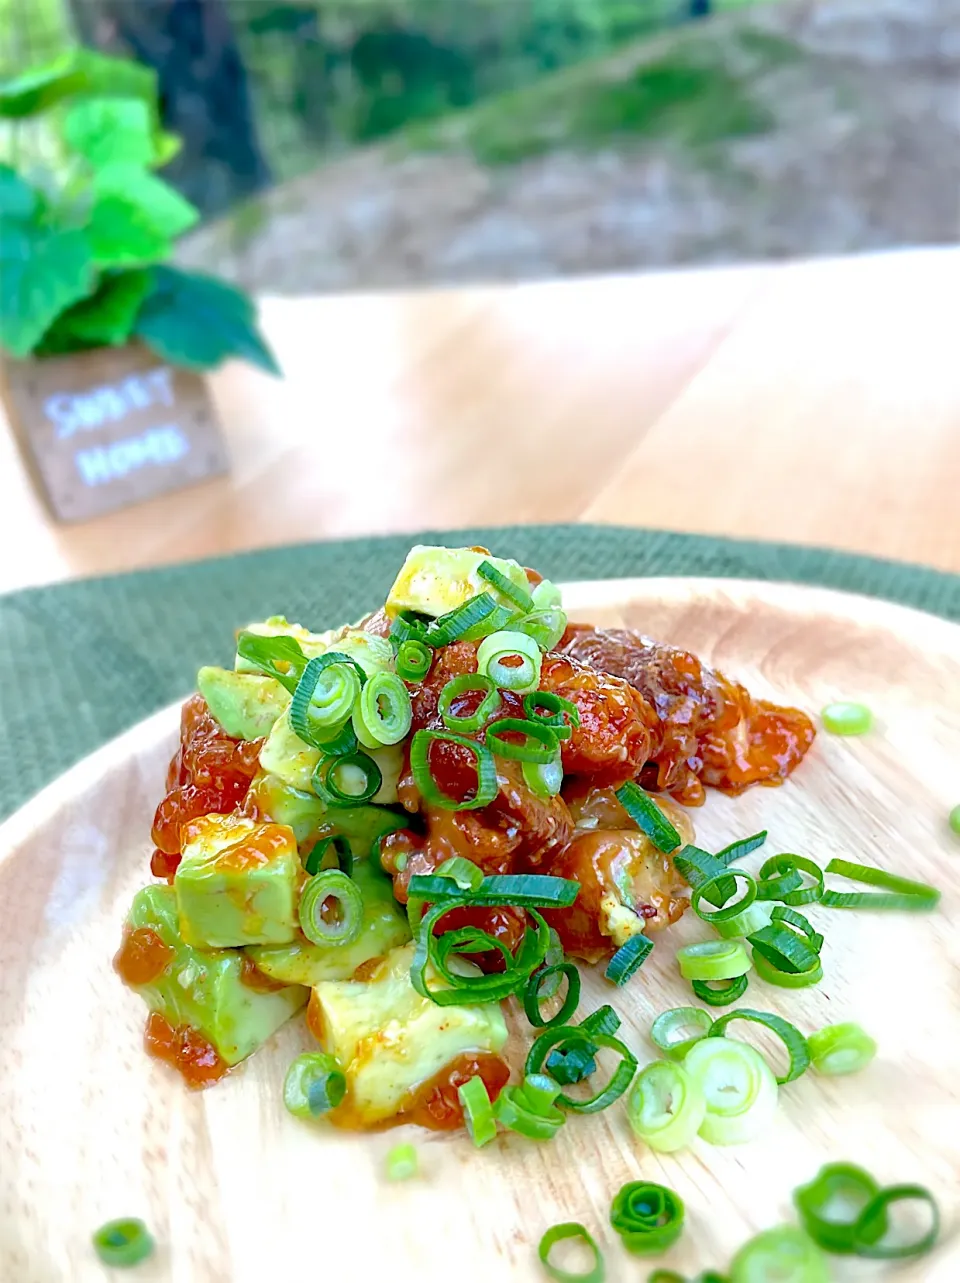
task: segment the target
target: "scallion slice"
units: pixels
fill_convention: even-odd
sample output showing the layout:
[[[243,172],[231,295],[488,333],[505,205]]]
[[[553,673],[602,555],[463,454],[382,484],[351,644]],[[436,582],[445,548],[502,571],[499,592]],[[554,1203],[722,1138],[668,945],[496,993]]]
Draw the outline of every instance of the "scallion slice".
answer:
[[[599,1049],[590,1042],[567,1051],[552,1051],[546,1060],[546,1068],[553,1078],[563,1085],[571,1085],[581,1081],[596,1071],[595,1053]],[[610,1005],[606,1004],[587,1016],[578,1027],[586,1036],[595,1031],[607,1035],[616,1035],[621,1023],[620,1018]]]
[[[708,1005],[714,1007],[728,1006],[741,998],[748,986],[748,980],[745,974],[726,981],[707,981],[695,980],[691,982],[691,987],[695,996]]]
[[[747,907],[727,918],[719,920],[708,918],[715,931],[724,939],[738,939],[747,938],[769,924],[773,915],[773,905],[758,898],[747,905]]]
[[[697,1136],[706,1115],[706,1102],[700,1085],[681,1064],[659,1059],[645,1066],[636,1077],[627,1100],[627,1118],[634,1133],[656,1152],[673,1152],[689,1146]]]
[[[339,652],[332,652],[310,659],[293,694],[289,708],[290,723],[297,736],[306,744],[319,749],[350,717],[361,691],[361,673],[365,682],[366,675],[353,660]]]
[[[498,631],[483,639],[477,649],[477,663],[479,672],[490,677],[498,687],[518,693],[533,691],[539,684],[542,660],[542,654],[538,645],[532,638],[518,631]]]
[[[873,1259],[894,1260],[924,1254],[934,1246],[939,1234],[940,1218],[938,1205],[930,1191],[919,1184],[899,1184],[886,1187],[877,1192],[859,1215],[854,1228],[854,1249],[858,1256]],[[899,1239],[890,1237],[887,1229],[889,1209],[900,1202],[920,1202],[928,1208],[930,1215],[929,1229],[914,1238]]]
[[[785,1226],[764,1231],[743,1245],[736,1254],[730,1266],[730,1283],[806,1283],[831,1283],[832,1276],[826,1261],[817,1247],[805,1232],[793,1226]]]
[[[469,738],[450,732],[443,732],[423,729],[415,732],[410,743],[410,764],[416,786],[425,802],[450,810],[476,809],[488,805],[497,795],[499,787],[494,757],[486,747]],[[430,765],[430,753],[432,745],[438,743],[456,744],[471,753],[476,761],[477,784],[473,797],[462,800],[447,795],[434,780]]]
[[[722,1145],[739,1143],[752,1139],[769,1124],[776,1109],[778,1097],[777,1082],[765,1059],[755,1049],[744,1043],[720,1037],[708,1037],[696,1043],[689,1051],[683,1066],[702,1090],[707,1108],[698,1134],[710,1143]]]
[[[525,989],[523,999],[524,1011],[531,1025],[537,1028],[549,1028],[565,1024],[574,1014],[579,1003],[581,988],[581,978],[578,968],[571,962],[563,961],[544,967],[530,976]],[[563,1003],[555,1014],[548,1018],[544,1017],[541,1010],[541,986],[553,976],[565,976],[567,981],[567,990]]]
[[[561,741],[569,739],[572,734],[572,726],[580,727],[579,709],[575,703],[548,691],[535,691],[524,696],[523,703],[524,711],[528,719],[551,726]]]
[[[549,1277],[556,1283],[604,1283],[605,1275],[604,1258],[595,1241],[583,1225],[576,1222],[569,1222],[555,1225],[546,1231],[538,1245],[538,1257]],[[550,1254],[555,1244],[571,1239],[575,1239],[583,1243],[592,1255],[593,1263],[588,1270],[574,1272],[561,1269],[550,1262]]]
[[[838,701],[825,706],[820,713],[825,730],[836,735],[849,736],[866,734],[873,726],[873,714],[867,706],[861,703]]]
[[[363,901],[359,887],[341,870],[328,869],[317,874],[305,883],[301,892],[298,912],[301,929],[308,940],[317,945],[343,945],[353,943],[359,935],[363,924]]]
[[[408,894],[427,900],[434,901],[446,898],[465,898],[470,905],[498,906],[505,905],[525,907],[567,907],[575,901],[580,889],[580,882],[551,875],[525,874],[491,875],[483,878],[479,885],[465,896],[451,885],[450,879],[438,879],[436,874],[428,875],[413,875],[408,885]]]
[[[312,779],[314,790],[319,798],[332,807],[354,807],[371,801],[382,787],[382,774],[378,765],[367,753],[359,751],[321,760],[314,772]]]
[[[734,841],[716,853],[715,858],[723,864],[727,866],[745,857],[764,844],[768,835],[766,829],[749,837]]]
[[[815,930],[807,918],[802,914],[787,906],[779,905],[772,910],[771,924],[782,924],[797,931],[806,939],[810,946],[818,955],[821,951],[824,941],[823,935]]]
[[[654,947],[653,941],[643,934],[638,934],[627,940],[614,954],[608,964],[604,974],[606,979],[618,987],[625,985],[647,959]]]
[[[810,1065],[811,1058],[806,1039],[794,1025],[772,1013],[765,1013],[745,1008],[741,1008],[715,1019],[709,1037],[725,1036],[727,1029],[733,1021],[741,1019],[760,1025],[778,1036],[787,1051],[789,1063],[785,1074],[776,1078],[778,1085],[784,1085],[800,1077]]]
[[[827,865],[826,872],[845,877],[849,880],[883,888],[880,892],[851,893],[823,890],[819,902],[826,907],[929,912],[936,908],[940,898],[940,891],[927,884],[891,874],[869,866],[840,859],[834,859]]]
[[[692,888],[697,888],[709,883],[714,884],[715,890],[705,898],[721,908],[735,892],[736,885],[726,866],[713,855],[693,845],[688,844],[672,858],[677,871],[689,884]]]
[[[394,745],[406,738],[412,723],[412,708],[410,696],[401,678],[394,673],[380,671],[369,678],[360,693],[357,714],[366,732],[373,740],[375,745]]]
[[[620,1039],[592,1030],[587,1034],[582,1026],[561,1026],[546,1030],[535,1039],[528,1053],[525,1068],[527,1074],[539,1073],[551,1052],[555,1049],[565,1052],[590,1048],[589,1053],[592,1057],[597,1049],[604,1048],[616,1051],[621,1059],[607,1085],[590,1098],[577,1100],[562,1093],[558,1098],[558,1105],[575,1112],[594,1113],[606,1108],[622,1095],[630,1085],[637,1068],[637,1059]]]
[[[952,808],[948,816],[948,825],[954,834],[960,835],[960,803]]]
[[[497,603],[491,595],[485,592],[471,598],[451,611],[438,617],[429,625],[424,636],[424,642],[435,648],[439,648],[461,639],[467,634],[480,627],[498,610]]]
[[[406,1142],[395,1146],[386,1154],[385,1171],[386,1179],[391,1182],[398,1182],[416,1177],[419,1173],[419,1158],[417,1149],[413,1144]]]
[[[303,861],[305,871],[312,876],[321,872],[332,850],[339,868],[348,877],[352,877],[354,862],[352,849],[348,840],[341,833],[319,839]]]
[[[658,850],[668,854],[675,850],[682,843],[681,835],[654,800],[633,781],[628,781],[614,792],[621,805],[641,831],[651,840]]]
[[[567,625],[567,616],[560,608],[547,608],[533,611],[525,615],[514,624],[515,628],[531,637],[544,652],[553,650],[565,633]]]
[[[458,894],[467,894],[477,891],[483,882],[483,873],[479,866],[462,856],[455,856],[448,859],[438,866],[433,876],[444,877],[453,881],[458,888]]]
[[[566,1121],[565,1115],[548,1100],[550,1092],[535,1088],[531,1095],[526,1091],[527,1084],[538,1078],[546,1082],[551,1081],[544,1075],[527,1076],[523,1085],[505,1087],[501,1092],[494,1107],[495,1120],[509,1130],[533,1140],[546,1141],[553,1138]],[[559,1085],[554,1084],[558,1093]]]
[[[665,1252],[678,1240],[683,1230],[685,1211],[683,1201],[669,1188],[653,1182],[635,1181],[624,1185],[613,1199],[610,1214],[610,1223],[620,1236],[626,1250],[638,1256]]]
[[[315,790],[317,778],[322,779],[328,759],[346,757],[356,753],[359,747],[358,737],[352,725],[352,719],[336,731],[331,738],[320,741],[319,747],[323,757],[313,772],[312,781]]]
[[[670,1059],[681,1061],[694,1043],[707,1036],[715,1023],[710,1013],[698,1008],[689,1006],[675,1008],[662,1012],[654,1021],[650,1030],[650,1037],[657,1048]]]
[[[411,982],[415,990],[438,1005],[476,1005],[500,1001],[524,988],[530,975],[542,965],[550,940],[550,929],[536,909],[527,909],[535,928],[527,928],[516,954],[512,954],[501,939],[476,927],[467,926],[436,935],[433,930],[450,909],[476,904],[477,900],[471,895],[435,902],[421,920],[416,935],[417,944],[411,968]],[[451,959],[489,951],[500,953],[504,970],[484,975],[472,967],[468,974],[451,968]],[[447,987],[430,988],[427,982],[429,964]]]
[[[857,1023],[848,1022],[827,1026],[809,1036],[807,1041],[813,1067],[817,1073],[826,1076],[838,1076],[858,1072],[873,1060],[877,1052],[877,1044]]]
[[[806,1232],[822,1249],[835,1254],[852,1254],[856,1247],[856,1226],[859,1216],[879,1191],[879,1185],[867,1171],[851,1163],[838,1162],[824,1165],[812,1182],[794,1189],[793,1200]],[[886,1232],[886,1223],[878,1220],[870,1231],[878,1240]]]
[[[532,587],[531,594],[532,602],[535,609],[545,609],[562,605],[562,594],[558,586],[547,579],[543,579]]]
[[[697,915],[704,921],[711,925],[729,922],[732,918],[740,918],[755,901],[757,896],[757,885],[752,876],[738,869],[733,869],[701,883],[692,890],[691,905]],[[718,899],[721,892],[721,883],[726,883],[726,879],[733,879],[735,883],[739,881],[744,884],[743,892],[739,900],[726,904],[723,908],[709,909],[702,903],[705,899],[714,902]]]
[[[485,1083],[481,1077],[475,1075],[458,1088],[458,1097],[463,1110],[465,1127],[475,1146],[479,1148],[496,1139],[497,1129],[494,1111]]]
[[[485,744],[489,750],[502,758],[541,765],[547,765],[555,762],[558,746],[557,734],[553,728],[545,724],[524,719],[507,717],[495,721],[488,726],[485,733]],[[521,743],[503,737],[520,735],[524,737]]]
[[[438,711],[447,729],[465,733],[472,733],[480,730],[490,717],[494,716],[501,704],[501,696],[495,684],[490,678],[477,673],[466,673],[453,678],[443,687],[438,700]],[[468,694],[483,694],[473,713],[465,715],[458,714],[453,711],[454,702]]]
[[[560,793],[563,781],[563,768],[559,745],[553,759],[546,763],[536,763],[525,761],[521,763],[521,771],[524,781],[533,793],[541,797],[554,797]]]
[[[429,672],[433,658],[433,650],[419,638],[409,637],[401,643],[397,652],[396,663],[397,674],[402,680],[413,683],[421,681]]]
[[[108,1222],[99,1228],[92,1236],[93,1247],[100,1260],[109,1267],[124,1268],[136,1266],[152,1255],[155,1249],[155,1243],[144,1222],[137,1218],[120,1218]]]
[[[778,970],[794,974],[802,973],[813,969],[819,960],[818,950],[808,941],[782,922],[772,922],[749,937],[755,956],[759,954]]]
[[[399,612],[392,622],[390,630],[390,642],[397,654],[407,640],[422,640],[424,636],[428,625],[431,621],[426,616],[418,615],[413,612],[404,610]]]
[[[758,883],[758,896],[763,899],[781,901],[790,906],[797,907],[819,901],[823,890],[823,870],[815,862],[795,854],[780,854],[770,858],[761,867]],[[803,885],[803,873],[813,880],[808,885]]]
[[[744,946],[737,941],[725,940],[711,940],[684,946],[677,951],[676,957],[682,977],[689,980],[709,981],[726,980],[745,975],[750,969],[750,959]]]
[[[288,1070],[284,1084],[283,1095],[285,1107],[294,1116],[305,1119],[317,1118],[335,1108],[343,1101],[346,1093],[346,1079],[336,1058],[325,1053],[303,1053],[293,1061]]]
[[[278,680],[291,694],[295,691],[302,674],[307,665],[307,660],[298,642],[290,636],[266,636],[242,630],[237,636],[237,652],[238,656],[265,674]]]
[[[489,583],[516,608],[527,613],[532,609],[534,604],[530,592],[512,581],[488,561],[484,559],[477,568],[479,575]]]
[[[813,966],[801,972],[794,973],[781,970],[762,954],[754,950],[752,958],[753,966],[758,977],[768,983],[778,987],[799,989],[817,984],[823,979],[823,968],[818,956]]]

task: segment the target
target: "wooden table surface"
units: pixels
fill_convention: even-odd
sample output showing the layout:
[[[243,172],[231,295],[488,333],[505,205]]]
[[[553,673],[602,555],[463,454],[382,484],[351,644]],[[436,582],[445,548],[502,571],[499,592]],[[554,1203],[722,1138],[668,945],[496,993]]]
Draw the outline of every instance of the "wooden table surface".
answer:
[[[263,321],[287,374],[282,382],[234,365],[212,380],[234,459],[231,475],[83,525],[53,525],[31,490],[9,432],[0,423],[0,589],[327,536],[477,524],[583,520],[828,545],[960,571],[960,247],[852,259],[416,293],[265,300]]]

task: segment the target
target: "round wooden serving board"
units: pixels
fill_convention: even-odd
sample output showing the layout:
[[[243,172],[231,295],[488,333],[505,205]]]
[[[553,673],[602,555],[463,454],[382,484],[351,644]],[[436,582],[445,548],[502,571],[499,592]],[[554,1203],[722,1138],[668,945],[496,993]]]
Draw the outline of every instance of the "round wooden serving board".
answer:
[[[134,1273],[139,1283],[259,1283],[330,1279],[343,1283],[529,1283],[543,1278],[534,1253],[542,1231],[557,1221],[582,1220],[606,1250],[608,1283],[639,1283],[661,1263],[691,1275],[710,1266],[724,1270],[737,1246],[759,1229],[794,1219],[790,1192],[830,1159],[858,1161],[884,1182],[920,1181],[937,1193],[945,1224],[936,1253],[914,1264],[853,1266],[834,1257],[836,1278],[943,1283],[960,1278],[960,843],[945,820],[960,794],[960,627],[890,604],[803,587],[666,579],[573,584],[566,597],[575,618],[632,626],[695,651],[758,693],[815,712],[835,697],[862,700],[874,709],[877,727],[863,739],[819,735],[807,759],[784,788],[754,790],[736,800],[713,795],[694,818],[700,843],[712,849],[766,826],[771,833],[762,855],[783,851],[864,861],[936,883],[944,892],[935,916],[812,911],[825,936],[823,984],[809,991],[777,990],[753,979],[741,1005],[780,1012],[806,1032],[847,1018],[859,1021],[879,1041],[879,1057],[861,1075],[830,1080],[809,1073],[783,1090],[776,1124],[753,1144],[723,1150],[700,1142],[678,1157],[654,1155],[631,1136],[621,1103],[598,1116],[572,1117],[553,1143],[542,1146],[511,1135],[477,1152],[466,1139],[413,1130],[359,1136],[293,1120],[282,1108],[281,1085],[288,1061],[311,1043],[301,1016],[215,1088],[196,1095],[141,1050],[144,1007],[110,970],[122,920],[134,891],[148,880],[149,829],[176,734],[176,709],[161,712],[80,764],[0,828],[0,1275],[4,1283],[92,1283],[112,1276],[93,1258],[89,1235],[103,1220],[140,1215],[157,1237],[157,1255]],[[597,973],[586,977],[582,1013],[609,999],[622,1015],[624,1036],[645,1061],[655,1056],[647,1034],[653,1014],[692,999],[673,962],[676,945],[708,934],[689,916],[662,937],[640,975],[616,992]],[[623,1182],[641,1177],[666,1182],[687,1202],[687,1228],[677,1248],[654,1262],[626,1256],[607,1220],[611,1198]],[[383,1156],[402,1137],[418,1144],[423,1176],[398,1187],[384,1183]]]

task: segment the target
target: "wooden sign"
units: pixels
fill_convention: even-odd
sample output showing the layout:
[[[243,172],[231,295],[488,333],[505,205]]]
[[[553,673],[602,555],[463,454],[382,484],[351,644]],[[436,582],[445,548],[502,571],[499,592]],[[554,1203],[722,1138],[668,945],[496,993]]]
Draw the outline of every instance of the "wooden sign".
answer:
[[[66,521],[85,520],[227,471],[227,451],[205,381],[199,375],[165,363],[144,346],[132,345],[122,348],[102,348],[87,353],[2,364],[3,400],[29,469],[54,517]]]

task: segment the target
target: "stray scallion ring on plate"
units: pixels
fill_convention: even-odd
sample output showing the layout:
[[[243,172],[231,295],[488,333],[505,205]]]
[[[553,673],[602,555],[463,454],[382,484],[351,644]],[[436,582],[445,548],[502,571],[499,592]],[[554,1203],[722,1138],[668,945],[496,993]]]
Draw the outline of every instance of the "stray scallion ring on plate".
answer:
[[[397,1182],[413,1178],[419,1174],[419,1156],[416,1147],[408,1141],[395,1146],[386,1154],[385,1171],[386,1179],[390,1182]]]
[[[545,967],[532,974],[527,983],[523,998],[524,1011],[530,1024],[536,1028],[548,1028],[566,1024],[576,1011],[580,999],[581,979],[577,965],[568,961],[562,961]],[[561,1006],[552,1017],[544,1017],[541,1010],[541,987],[553,976],[567,978],[567,991]]]
[[[709,1037],[696,1043],[684,1059],[684,1067],[700,1088],[706,1103],[706,1111],[698,1134],[712,1144],[724,1145],[740,1143],[755,1138],[771,1121],[778,1105],[778,1086],[773,1073],[760,1053],[745,1043],[720,1037]]]
[[[663,1011],[654,1021],[650,1030],[650,1036],[658,1050],[670,1059],[681,1061],[695,1042],[708,1035],[714,1024],[714,1018],[707,1012],[699,1008],[688,1006]]]
[[[724,1036],[732,1021],[742,1019],[768,1029],[780,1039],[787,1052],[789,1063],[786,1073],[776,1078],[778,1085],[784,1085],[800,1077],[810,1065],[811,1059],[806,1040],[796,1027],[774,1013],[765,1013],[745,1008],[740,1008],[715,1019],[709,1037]]]
[[[730,1283],[796,1283],[831,1283],[832,1273],[820,1250],[804,1231],[794,1226],[782,1226],[762,1232],[743,1245],[734,1257],[729,1270]]]
[[[745,975],[751,968],[750,958],[743,944],[736,941],[722,940],[710,940],[684,946],[677,951],[676,957],[681,976],[685,979],[693,981],[713,981],[728,980]]]
[[[522,693],[535,690],[539,684],[542,661],[542,653],[536,641],[524,633],[509,630],[494,633],[481,642],[477,651],[477,664],[479,672],[491,678],[498,687],[518,693]]]
[[[298,913],[301,930],[308,940],[319,946],[352,944],[358,937],[363,925],[363,898],[357,884],[340,869],[326,869],[310,878],[301,889]]]
[[[473,1076],[465,1083],[458,1087],[458,1097],[463,1111],[465,1127],[476,1148],[482,1147],[496,1138],[497,1128],[493,1105],[490,1100],[486,1085],[480,1076]]]
[[[807,1043],[813,1067],[817,1073],[826,1076],[838,1076],[858,1072],[873,1060],[877,1053],[877,1044],[858,1024],[850,1022],[827,1026],[808,1036]]]
[[[318,1118],[341,1104],[346,1094],[346,1078],[336,1058],[325,1053],[303,1053],[292,1062],[286,1074],[283,1091],[284,1104],[288,1111],[296,1117],[308,1120]]]
[[[634,1133],[656,1152],[673,1152],[688,1147],[695,1139],[703,1123],[706,1112],[706,1102],[700,1085],[682,1065],[674,1061],[658,1060],[646,1065],[639,1073],[631,1086],[627,1102],[627,1118]]]
[[[542,1237],[538,1247],[538,1257],[549,1277],[556,1283],[604,1283],[605,1277],[604,1258],[596,1242],[583,1225],[577,1222],[568,1222],[555,1225],[546,1231]],[[572,1239],[577,1240],[585,1245],[592,1255],[593,1261],[592,1266],[585,1271],[574,1272],[562,1269],[551,1263],[550,1256],[555,1244]]]
[[[92,1236],[93,1247],[98,1257],[105,1265],[116,1268],[127,1268],[136,1266],[152,1255],[155,1249],[154,1240],[143,1221],[136,1218],[119,1218],[102,1225]]]
[[[853,1254],[856,1250],[856,1224],[861,1213],[879,1191],[879,1185],[869,1173],[855,1164],[839,1162],[824,1165],[812,1182],[794,1189],[793,1200],[806,1232],[823,1250],[838,1254]],[[878,1239],[886,1232],[886,1220],[878,1218],[866,1232]]]
[[[626,1250],[634,1254],[646,1255],[665,1252],[679,1239],[684,1227],[685,1208],[682,1200],[668,1187],[649,1181],[635,1181],[624,1185],[613,1199],[610,1214],[610,1223],[620,1236]]]
[[[694,995],[711,1007],[727,1006],[738,1000],[748,988],[748,980],[746,974],[724,981],[708,981],[692,980],[691,985]]]
[[[525,1074],[540,1073],[549,1054],[556,1049],[566,1051],[588,1048],[592,1057],[597,1049],[606,1048],[618,1052],[620,1062],[606,1086],[587,1099],[572,1098],[562,1093],[557,1098],[558,1106],[578,1113],[594,1113],[606,1108],[622,1095],[629,1087],[637,1068],[637,1059],[620,1039],[595,1031],[585,1032],[582,1026],[567,1026],[547,1029],[535,1039],[529,1050],[525,1066]]]

